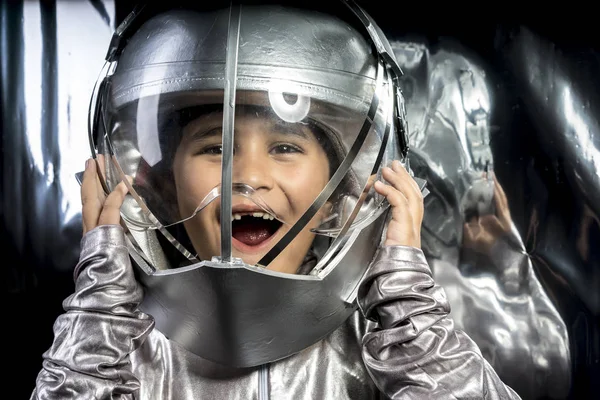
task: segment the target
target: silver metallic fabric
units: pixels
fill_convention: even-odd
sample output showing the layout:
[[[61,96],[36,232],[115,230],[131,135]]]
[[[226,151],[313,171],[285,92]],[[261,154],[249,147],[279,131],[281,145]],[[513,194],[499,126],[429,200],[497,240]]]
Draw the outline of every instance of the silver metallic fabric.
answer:
[[[87,233],[82,240],[81,258],[75,269],[77,290],[62,304],[66,312],[57,318],[54,328],[55,342],[44,355],[44,361],[31,399],[93,398],[97,399],[122,398],[162,400],[209,398],[245,399],[376,399],[383,395],[395,399],[438,399],[461,398],[494,399],[520,399],[518,395],[502,382],[467,335],[454,329],[452,320],[447,317],[450,307],[442,288],[435,285],[423,253],[418,249],[399,246],[381,248],[361,286],[359,300],[368,320],[358,311],[334,332],[315,344],[290,357],[255,368],[235,369],[218,365],[196,356],[169,340],[154,327],[153,318],[136,310],[144,295],[130,261],[122,228],[118,226],[100,226]]]
[[[443,289],[434,282],[431,271],[422,252],[413,248],[397,246],[383,248],[370,267],[362,284],[359,301],[366,316],[379,322],[379,326],[366,332],[363,341],[363,356],[369,372],[379,388],[388,396],[394,399],[514,399],[520,398],[511,388],[502,384],[496,373],[481,354],[477,346],[464,332],[454,329],[454,321],[448,317],[450,306]]]

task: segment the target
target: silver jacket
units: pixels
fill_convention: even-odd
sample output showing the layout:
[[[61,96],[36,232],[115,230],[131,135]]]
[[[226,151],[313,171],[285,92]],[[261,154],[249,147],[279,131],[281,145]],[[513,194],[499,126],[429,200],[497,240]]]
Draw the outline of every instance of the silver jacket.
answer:
[[[430,269],[421,250],[402,246],[384,247],[379,250],[359,290],[359,309],[341,326],[327,337],[299,353],[271,364],[249,369],[234,369],[214,364],[184,350],[155,329],[152,317],[136,310],[143,297],[143,290],[135,278],[121,226],[98,226],[82,238],[80,260],[75,269],[76,289],[62,304],[66,312],[58,317],[54,326],[54,343],[43,355],[44,360],[31,399],[230,399],[425,399],[519,399],[518,395],[501,381],[473,341],[463,331],[455,330],[453,321],[448,315],[450,307],[443,289],[434,283]]]

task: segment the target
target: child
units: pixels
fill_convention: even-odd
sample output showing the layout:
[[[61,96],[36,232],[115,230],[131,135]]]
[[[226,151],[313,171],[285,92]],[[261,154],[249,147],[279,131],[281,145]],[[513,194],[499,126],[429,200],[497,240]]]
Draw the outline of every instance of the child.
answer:
[[[503,384],[468,336],[454,329],[443,290],[435,285],[419,244],[424,196],[407,169],[403,107],[397,86],[398,70],[384,38],[365,12],[352,3],[339,2],[332,9],[252,4],[228,8],[156,10],[141,20],[135,12],[113,42],[107,61],[113,63],[101,83],[93,145],[102,153],[86,164],[81,193],[84,231],[80,260],[75,269],[76,292],[64,302],[65,313],[56,320],[54,344],[46,353],[32,398],[132,398],[155,399],[228,398],[428,398],[517,399],[515,392]]]

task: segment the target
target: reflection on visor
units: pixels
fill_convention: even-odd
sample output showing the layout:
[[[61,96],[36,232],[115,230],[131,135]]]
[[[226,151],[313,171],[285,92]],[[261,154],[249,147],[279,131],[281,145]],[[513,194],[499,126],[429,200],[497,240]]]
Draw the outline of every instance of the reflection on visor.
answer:
[[[247,198],[259,207],[266,213],[283,224],[290,225],[288,222],[284,221],[282,217],[278,216],[275,212],[262,198],[255,189],[248,185],[243,183],[234,183],[232,186],[232,196],[238,195]],[[222,195],[222,186],[219,184],[208,193],[190,216],[177,222],[163,226],[167,227],[173,226],[194,218],[194,217],[211,203]]]
[[[298,94],[297,89],[292,86],[288,81],[278,81],[276,80],[271,82],[268,92],[268,96],[270,104],[274,112],[284,121],[293,123],[302,121],[308,114],[310,109],[311,104],[310,97]]]

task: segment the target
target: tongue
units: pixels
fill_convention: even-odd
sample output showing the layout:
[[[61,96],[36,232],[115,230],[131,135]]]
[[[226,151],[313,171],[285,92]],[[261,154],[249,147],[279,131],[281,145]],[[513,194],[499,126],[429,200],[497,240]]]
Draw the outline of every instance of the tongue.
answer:
[[[272,234],[268,228],[267,224],[259,223],[246,223],[242,222],[243,220],[236,223],[232,228],[232,236],[237,240],[249,246],[254,246],[258,245],[268,239]]]

